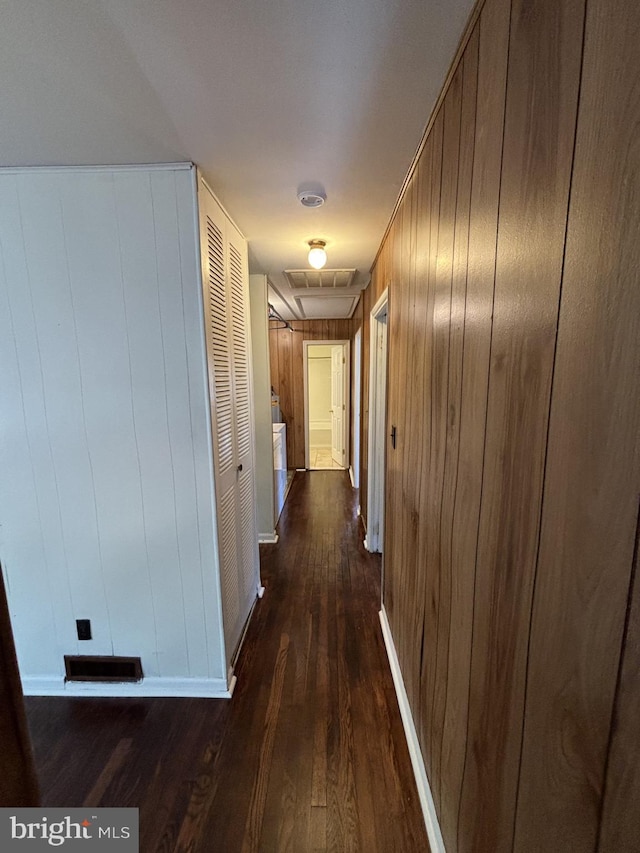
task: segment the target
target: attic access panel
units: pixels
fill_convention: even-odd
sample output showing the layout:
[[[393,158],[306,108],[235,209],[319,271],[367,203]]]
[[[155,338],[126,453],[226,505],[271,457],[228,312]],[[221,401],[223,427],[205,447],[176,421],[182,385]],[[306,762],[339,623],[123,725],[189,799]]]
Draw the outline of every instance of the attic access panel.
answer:
[[[284,273],[292,290],[316,290],[320,289],[327,290],[345,289],[351,286],[357,269],[326,269],[318,270],[304,269],[302,270],[285,270]]]
[[[295,294],[295,300],[304,319],[346,319],[352,317],[361,294],[354,294],[335,296],[315,293],[311,295]]]

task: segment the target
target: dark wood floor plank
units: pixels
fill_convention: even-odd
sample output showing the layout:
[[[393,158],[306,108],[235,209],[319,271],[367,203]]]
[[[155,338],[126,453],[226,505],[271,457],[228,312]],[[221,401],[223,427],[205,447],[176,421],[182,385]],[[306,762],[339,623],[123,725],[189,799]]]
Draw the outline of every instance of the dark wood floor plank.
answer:
[[[258,850],[267,795],[267,789],[273,756],[273,749],[282,699],[282,695],[287,667],[289,647],[290,643],[288,634],[284,633],[280,638],[280,642],[265,721],[264,730],[258,766],[252,787],[249,811],[242,848],[243,853],[253,853]]]
[[[360,540],[357,498],[344,471],[297,473],[279,526],[280,542],[261,547],[261,573],[267,592],[256,607],[236,669],[238,681],[232,700],[180,699],[27,699],[27,708],[44,805],[74,806],[89,802],[98,806],[128,806],[140,808],[141,850],[145,853],[203,853],[356,851],[426,853],[429,849],[378,619],[380,600],[380,556],[366,553]]]
[[[114,776],[121,768],[127,758],[131,748],[132,738],[123,738],[118,744],[112,754],[104,769],[98,778],[95,784],[85,799],[83,805],[99,807],[102,797]]]

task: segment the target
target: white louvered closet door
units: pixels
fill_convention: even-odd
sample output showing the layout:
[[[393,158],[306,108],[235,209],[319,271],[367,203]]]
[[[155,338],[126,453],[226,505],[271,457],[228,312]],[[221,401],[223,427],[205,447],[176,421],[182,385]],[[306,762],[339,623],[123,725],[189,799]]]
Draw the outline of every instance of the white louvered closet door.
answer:
[[[231,309],[231,322],[236,434],[236,449],[239,473],[238,482],[239,521],[238,540],[240,599],[244,604],[244,611],[250,609],[257,592],[257,575],[256,568],[259,564],[257,525],[255,510],[253,421],[250,364],[248,277],[244,239],[232,224],[228,223],[228,249],[229,289]]]
[[[205,186],[201,186],[200,199],[208,363],[214,452],[216,503],[224,629],[227,663],[231,661],[257,593],[259,578],[253,471],[253,435],[248,340],[246,244]]]

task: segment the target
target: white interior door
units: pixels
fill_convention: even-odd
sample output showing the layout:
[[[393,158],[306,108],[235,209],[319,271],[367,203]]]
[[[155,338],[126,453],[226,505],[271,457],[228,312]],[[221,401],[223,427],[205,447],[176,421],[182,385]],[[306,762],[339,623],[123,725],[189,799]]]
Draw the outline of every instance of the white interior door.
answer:
[[[259,583],[259,559],[254,480],[253,426],[250,362],[248,284],[248,273],[244,248],[244,238],[229,221],[227,227],[228,263],[228,282],[230,310],[230,325],[232,340],[234,401],[237,489],[236,526],[238,563],[237,567],[238,577],[241,631],[255,599]]]
[[[244,238],[227,218],[208,190],[201,191],[204,294],[207,325],[207,349],[214,446],[217,516],[225,646],[227,663],[231,663],[259,587],[259,564],[254,482],[250,357],[248,330],[248,281]]]
[[[236,473],[234,440],[233,385],[231,370],[231,345],[228,324],[228,291],[225,281],[225,257],[224,222],[217,211],[209,202],[207,194],[203,194],[203,204],[206,228],[205,235],[207,248],[206,261],[204,265],[205,303],[207,318],[207,345],[211,410],[214,438],[214,459],[216,490],[216,501],[225,645],[231,643],[240,612],[236,531]]]
[[[345,437],[345,405],[344,382],[345,372],[344,368],[345,362],[344,349],[343,345],[334,345],[331,351],[331,425],[332,440],[331,451],[333,461],[341,466],[345,465],[346,444]]]

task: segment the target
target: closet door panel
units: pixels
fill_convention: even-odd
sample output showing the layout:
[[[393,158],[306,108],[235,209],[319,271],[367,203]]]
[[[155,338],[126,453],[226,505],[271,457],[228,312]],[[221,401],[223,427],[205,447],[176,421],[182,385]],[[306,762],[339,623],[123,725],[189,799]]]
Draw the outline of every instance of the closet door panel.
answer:
[[[251,390],[248,287],[248,272],[246,266],[246,245],[244,239],[229,222],[227,228],[228,250],[228,279],[230,306],[236,435],[237,458],[239,475],[238,480],[238,563],[241,612],[244,621],[248,616],[257,592],[258,563],[257,526],[255,515],[252,395]]]
[[[250,345],[249,334],[248,277],[245,241],[203,183],[199,192],[208,362],[216,487],[216,503],[225,645],[227,663],[231,664],[257,592],[259,573],[253,461],[253,416],[251,404]]]
[[[225,238],[225,222],[221,212],[206,190],[200,195],[201,211],[201,231],[203,258],[204,307],[206,316],[207,348],[216,491],[216,509],[219,550],[224,634],[227,651],[233,646],[238,630],[239,603],[238,590],[238,567],[236,537],[236,479],[233,404],[233,389],[229,327],[229,304],[225,272],[226,261]]]

